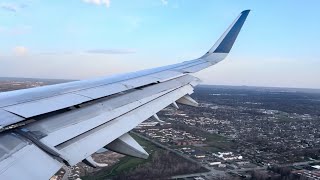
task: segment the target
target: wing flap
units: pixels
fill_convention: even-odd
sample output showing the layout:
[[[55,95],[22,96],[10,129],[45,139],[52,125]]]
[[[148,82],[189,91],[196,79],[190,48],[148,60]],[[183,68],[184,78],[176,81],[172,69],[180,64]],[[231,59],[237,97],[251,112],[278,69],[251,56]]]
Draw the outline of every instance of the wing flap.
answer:
[[[62,114],[55,117],[51,117],[28,124],[24,129],[31,133],[40,134],[39,141],[52,149],[71,165],[78,163],[103,147],[129,131],[142,122],[167,106],[171,104],[185,95],[193,93],[193,88],[190,83],[198,80],[190,75],[186,75],[179,78],[170,80],[170,81],[157,84],[126,94],[112,98],[108,98],[104,101],[74,110]],[[89,143],[93,146],[82,146]]]
[[[173,102],[187,94],[192,94],[193,88],[189,85],[175,90],[162,96],[127,113],[106,123],[76,137],[68,141],[57,146],[56,147],[67,162],[68,161],[70,165],[74,165],[80,161],[81,161],[95,152],[116,139],[120,136],[126,133],[142,122],[147,119]],[[90,142],[90,146],[86,145]]]
[[[94,104],[71,111],[58,115],[39,120],[30,124],[25,127],[31,131],[44,133],[47,136],[40,140],[50,146],[55,146],[81,134],[85,132],[111,120],[125,113],[138,107],[142,104],[146,103],[164,94],[170,90],[189,84],[189,83],[198,80],[191,76],[187,75],[182,77],[141,89],[136,91],[112,98],[104,100],[99,101],[99,103]]]
[[[1,169],[0,171],[1,179],[28,179],[32,180],[37,179],[48,179],[56,172],[62,167],[62,164],[55,160],[44,152],[34,145],[28,145],[1,162],[2,165],[6,164],[6,167],[0,167]]]
[[[17,135],[13,133],[5,133],[0,135],[0,175],[1,179],[24,179],[29,180],[38,179],[48,179],[56,172],[61,168],[62,164],[54,159],[39,148],[33,144],[31,144]]]

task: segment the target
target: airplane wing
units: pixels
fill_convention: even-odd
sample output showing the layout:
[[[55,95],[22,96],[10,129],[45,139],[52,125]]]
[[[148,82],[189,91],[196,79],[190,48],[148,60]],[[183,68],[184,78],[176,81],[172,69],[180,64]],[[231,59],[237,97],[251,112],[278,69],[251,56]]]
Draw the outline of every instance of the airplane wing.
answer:
[[[249,9],[242,12],[209,51],[200,58],[176,64],[136,72],[96,79],[79,81],[47,86],[0,93],[0,179],[48,179],[64,165],[72,166],[82,161],[92,166],[102,166],[91,158],[92,154],[103,147],[124,154],[147,159],[148,155],[138,143],[127,133],[143,121],[153,116],[157,117],[156,113],[169,105],[179,103],[194,106],[198,105],[189,95],[193,93],[193,88],[199,83],[199,79],[195,78],[191,74],[213,65],[224,59],[230,51],[249,13]]]

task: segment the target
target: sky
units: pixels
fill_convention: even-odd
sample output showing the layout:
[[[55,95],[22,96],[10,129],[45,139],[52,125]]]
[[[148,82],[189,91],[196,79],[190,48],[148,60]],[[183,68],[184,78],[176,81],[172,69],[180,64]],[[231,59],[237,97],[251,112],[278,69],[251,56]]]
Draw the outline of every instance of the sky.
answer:
[[[218,64],[196,74],[196,76],[203,80],[203,84],[246,86],[259,86],[313,88],[320,88],[320,0],[303,1],[299,0],[273,0],[263,1],[241,0],[132,0],[29,0],[0,0],[0,77],[19,77],[69,79],[85,79],[134,71],[176,63],[197,58],[203,55],[214,43],[238,15],[242,11],[246,9],[252,9],[228,57]]]

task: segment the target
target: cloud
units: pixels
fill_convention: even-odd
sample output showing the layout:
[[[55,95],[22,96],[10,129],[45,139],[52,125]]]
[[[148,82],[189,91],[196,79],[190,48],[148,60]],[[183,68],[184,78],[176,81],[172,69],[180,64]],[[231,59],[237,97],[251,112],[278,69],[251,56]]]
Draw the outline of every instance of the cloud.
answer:
[[[17,12],[19,8],[17,8],[19,7],[13,4],[3,3],[1,5],[0,3],[0,7],[1,9],[13,12]]]
[[[27,54],[28,53],[28,49],[26,47],[22,46],[16,46],[13,50],[14,53],[19,56],[23,56]]]
[[[25,4],[21,4],[5,3],[1,3],[0,6],[1,9],[12,12],[16,13],[17,12],[21,9],[26,7],[26,6]]]
[[[162,4],[164,5],[168,5],[168,0],[161,0]]]
[[[83,0],[84,2],[97,5],[105,5],[108,9],[110,6],[110,0]]]
[[[136,51],[131,49],[92,49],[94,50],[89,50],[85,52],[88,53],[103,54],[129,54],[136,53]]]

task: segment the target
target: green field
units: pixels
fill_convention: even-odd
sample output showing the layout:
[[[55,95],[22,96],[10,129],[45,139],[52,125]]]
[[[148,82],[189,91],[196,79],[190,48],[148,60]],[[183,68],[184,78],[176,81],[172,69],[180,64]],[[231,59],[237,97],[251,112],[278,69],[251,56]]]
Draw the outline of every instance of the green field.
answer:
[[[206,145],[202,147],[197,147],[197,149],[200,149],[211,152],[228,151],[232,151],[233,147],[235,144],[230,140],[229,140],[225,137],[218,134],[213,133],[213,134],[210,133],[202,130],[202,129],[195,127],[191,127],[181,123],[175,123],[173,122],[176,129],[184,130],[188,132],[190,132],[198,136],[205,137],[206,139],[206,141],[204,142]]]
[[[115,179],[126,179],[130,177],[130,179],[149,179],[153,177],[166,178],[176,175],[190,173],[205,172],[206,170],[199,165],[189,161],[171,152],[158,147],[151,143],[133,134],[131,134],[134,139],[149,153],[149,158],[146,160],[131,157],[127,156],[121,158],[119,162],[112,166],[91,174],[81,178],[87,180]]]
[[[210,150],[212,152],[224,151],[228,151],[232,150],[232,146],[235,144],[233,142],[222,136],[220,136],[216,134],[210,134],[206,136],[207,140],[206,139],[207,149]]]
[[[97,173],[82,177],[82,179],[87,180],[96,180],[112,178],[113,177],[124,172],[130,171],[131,169],[136,167],[149,161],[150,161],[153,152],[157,150],[159,150],[159,148],[153,144],[147,141],[142,139],[134,134],[129,134],[150,154],[150,157],[146,160],[128,156],[126,156],[120,159],[120,161],[111,167],[102,170]]]

